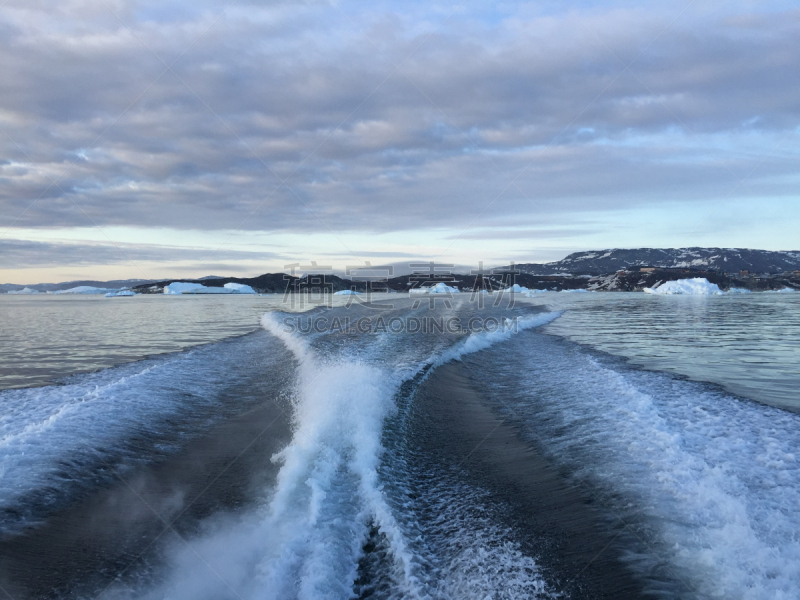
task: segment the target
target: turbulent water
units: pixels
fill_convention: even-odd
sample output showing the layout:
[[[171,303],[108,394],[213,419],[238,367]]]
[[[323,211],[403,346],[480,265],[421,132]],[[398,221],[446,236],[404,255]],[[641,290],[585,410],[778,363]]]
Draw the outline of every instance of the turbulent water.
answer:
[[[743,377],[729,358],[734,338],[765,339],[735,328],[736,315],[762,302],[790,328],[799,322],[795,300],[701,299],[720,323],[721,306],[731,306],[724,350],[707,358],[709,375],[703,383],[700,358],[693,358],[691,372],[665,352],[640,352],[655,345],[635,324],[657,320],[662,334],[672,318],[675,348],[682,348],[698,309],[666,298],[604,294],[578,299],[559,294],[492,305],[464,294],[435,303],[386,295],[379,305],[322,307],[300,314],[279,311],[277,301],[253,298],[238,307],[235,327],[215,329],[218,338],[259,327],[249,334],[63,379],[58,384],[0,391],[0,516],[0,585],[13,597],[222,599],[277,598],[695,598],[790,599],[800,597],[800,415],[732,394]],[[779,352],[760,401],[786,405],[800,380],[789,343]],[[191,304],[209,323],[233,310],[222,301],[203,298]],[[631,314],[626,344],[613,332]],[[175,299],[148,300],[146,311],[157,311]],[[646,371],[625,360],[646,353]],[[768,345],[753,350],[763,358]]]

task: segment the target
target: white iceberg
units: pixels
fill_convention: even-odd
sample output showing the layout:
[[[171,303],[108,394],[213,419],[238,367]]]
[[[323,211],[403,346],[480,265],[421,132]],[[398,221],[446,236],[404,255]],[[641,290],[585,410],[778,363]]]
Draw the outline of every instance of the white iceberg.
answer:
[[[194,283],[180,282],[174,282],[164,287],[163,293],[170,295],[178,295],[183,293],[187,291],[202,289],[206,287],[201,284]]]
[[[164,287],[164,294],[174,295],[187,294],[256,294],[256,292],[250,285],[235,283],[227,283],[222,287],[207,287],[201,284],[185,282],[174,282]]]
[[[584,289],[564,289],[560,291],[563,293],[588,293],[588,290]]]
[[[525,293],[530,291],[528,288],[515,283],[515,284],[510,287],[506,289],[506,291],[514,293]]]
[[[7,292],[7,294],[16,295],[28,295],[39,294],[40,292],[35,289],[26,287],[21,290],[12,290]]]
[[[137,295],[131,290],[121,290],[116,292],[110,292],[105,294],[105,297],[128,297]]]
[[[224,288],[231,290],[235,293],[240,294],[256,294],[255,290],[250,286],[245,284],[235,283],[231,282],[224,285]]]
[[[60,295],[65,294],[105,294],[109,292],[116,292],[117,290],[113,289],[93,287],[94,286],[78,286],[73,288],[62,290],[55,291],[54,294]]]
[[[440,282],[433,286],[413,288],[408,291],[412,294],[430,294],[441,293],[445,294],[456,293],[460,293],[460,291],[457,287],[449,286],[442,282]]]
[[[691,278],[678,280],[668,281],[654,288],[644,288],[644,292],[649,294],[668,295],[723,295],[724,293],[716,284],[710,283],[706,278]]]
[[[352,290],[342,290],[334,293],[334,295],[360,295],[360,293]]]
[[[746,288],[742,288],[732,287],[725,293],[730,294],[748,294],[752,292]]]
[[[232,289],[223,287],[211,287],[201,286],[200,288],[196,288],[184,291],[182,294],[193,294],[191,295],[200,294],[234,294],[238,293]]]
[[[779,290],[768,290],[767,293],[792,293],[796,291],[795,289],[789,287],[785,287]]]

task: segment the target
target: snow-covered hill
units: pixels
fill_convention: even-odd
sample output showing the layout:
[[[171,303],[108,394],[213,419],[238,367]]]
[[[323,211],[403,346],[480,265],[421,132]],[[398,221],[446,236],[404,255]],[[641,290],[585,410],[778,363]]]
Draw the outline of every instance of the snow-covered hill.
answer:
[[[631,267],[648,266],[664,268],[684,268],[704,270],[715,270],[733,273],[745,270],[755,273],[781,273],[800,269],[800,251],[772,251],[734,248],[695,248],[661,249],[644,248],[638,249],[614,249],[573,253],[559,261],[542,264],[531,263],[515,265],[521,272],[537,275],[559,274],[570,273],[600,275]]]

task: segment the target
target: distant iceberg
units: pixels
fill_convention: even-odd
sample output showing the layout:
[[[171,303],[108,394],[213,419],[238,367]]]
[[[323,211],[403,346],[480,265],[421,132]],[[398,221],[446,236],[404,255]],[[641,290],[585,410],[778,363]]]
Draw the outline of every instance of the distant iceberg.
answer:
[[[412,288],[408,291],[412,294],[421,294],[452,293],[459,293],[460,291],[457,287],[449,286],[442,282],[440,282],[433,286],[427,287]]]
[[[245,284],[235,283],[232,282],[224,284],[224,288],[227,289],[232,290],[232,293],[243,294],[256,294],[255,290],[250,286]]]
[[[770,290],[766,292],[768,293],[792,293],[796,291],[795,289],[789,287],[785,287],[779,290]]]
[[[40,292],[35,289],[26,287],[21,290],[12,290],[7,292],[7,294],[16,295],[28,295],[39,294]]]
[[[68,289],[55,291],[54,294],[60,295],[65,294],[105,294],[109,292],[116,292],[117,290],[113,289],[93,287],[94,286],[80,286]]]
[[[174,282],[164,287],[164,294],[172,295],[191,294],[257,294],[251,286],[237,283],[228,283],[221,287],[207,287],[201,284],[184,282]]]
[[[588,290],[580,288],[578,289],[566,289],[560,291],[563,293],[586,293],[589,291]]]
[[[360,295],[360,293],[352,290],[342,290],[334,293],[334,295]]]
[[[182,282],[174,282],[164,287],[164,294],[171,295],[178,295],[188,291],[206,288],[202,284]]]
[[[726,292],[724,293],[731,294],[747,294],[751,293],[751,291],[745,288],[741,288],[733,287]]]
[[[547,290],[530,289],[524,286],[515,283],[515,284],[504,290],[499,290],[502,292],[506,292],[517,293],[527,297],[532,297],[536,294],[543,293]]]
[[[710,283],[706,278],[692,278],[670,281],[668,281],[654,288],[644,288],[644,293],[663,295],[723,295],[724,293],[716,284]]]
[[[110,292],[105,294],[105,297],[128,297],[137,295],[133,291],[129,290],[122,290],[115,292]]]

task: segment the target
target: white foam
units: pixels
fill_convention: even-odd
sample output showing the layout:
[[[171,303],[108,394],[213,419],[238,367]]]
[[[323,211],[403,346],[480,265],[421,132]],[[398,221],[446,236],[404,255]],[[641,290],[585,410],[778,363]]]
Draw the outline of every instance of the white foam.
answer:
[[[463,343],[458,344],[442,353],[434,361],[435,366],[441,365],[453,360],[459,360],[464,356],[487,348],[495,344],[509,339],[517,332],[537,327],[551,322],[561,316],[562,312],[550,312],[517,319],[516,321],[506,318],[495,331],[485,331],[470,334]]]
[[[698,597],[749,600],[787,600],[800,597],[800,416],[740,400],[697,384],[648,372],[615,370],[582,353],[566,354],[562,347],[547,347],[543,353],[531,353],[525,361],[510,368],[525,375],[535,400],[523,399],[509,409],[541,429],[535,435],[553,455],[572,464],[578,474],[621,499],[615,509],[624,521],[643,521],[652,534],[652,560],[666,558],[678,576],[691,582]]]
[[[534,577],[533,561],[517,557],[509,546],[509,564],[481,555],[480,548],[466,549],[460,557],[454,557],[448,582],[457,595],[448,596],[430,585],[414,546],[414,534],[399,517],[385,493],[379,475],[384,450],[382,439],[385,419],[396,411],[394,397],[402,382],[420,372],[427,362],[416,351],[417,365],[386,364],[377,357],[375,364],[341,355],[331,358],[319,356],[307,337],[293,334],[274,313],[261,318],[263,327],[282,341],[298,361],[297,383],[293,398],[293,436],[291,442],[271,459],[281,465],[274,491],[261,511],[191,542],[214,570],[198,564],[191,550],[177,551],[175,569],[165,587],[152,596],[191,600],[231,597],[269,599],[351,598],[363,549],[372,525],[386,542],[387,558],[393,587],[392,598],[486,598],[480,587],[500,581],[511,563],[519,566],[519,577]],[[446,353],[438,362],[483,348],[514,335],[512,330],[468,337],[455,353]],[[542,324],[556,316],[546,315],[520,321],[523,329]],[[483,565],[481,575],[460,571],[470,566]],[[516,581],[507,583],[534,589],[530,579]],[[386,334],[381,340],[398,343],[399,337]]]

